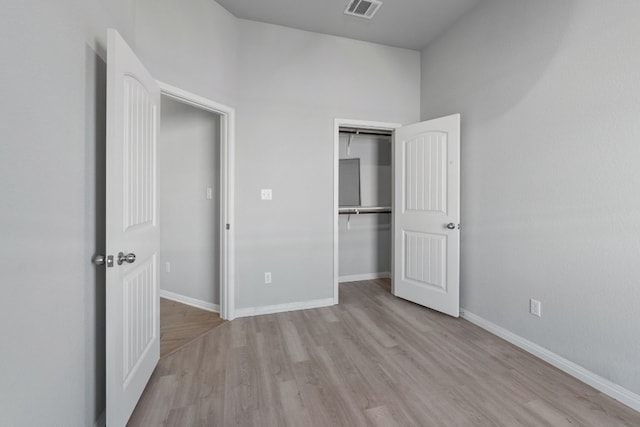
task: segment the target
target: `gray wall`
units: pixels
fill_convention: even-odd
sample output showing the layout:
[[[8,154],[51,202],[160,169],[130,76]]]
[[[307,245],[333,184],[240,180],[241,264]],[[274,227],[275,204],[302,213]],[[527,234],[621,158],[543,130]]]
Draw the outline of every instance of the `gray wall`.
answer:
[[[219,304],[220,206],[219,195],[220,173],[220,121],[218,115],[184,104],[163,96],[161,108],[161,127],[159,137],[158,153],[160,182],[161,264],[160,283],[161,289],[212,304]],[[209,201],[206,197],[207,186],[212,188],[213,196]],[[165,267],[168,261],[172,266],[168,274]]]
[[[155,78],[159,80],[209,99],[231,106],[236,106],[237,68],[237,53],[238,47],[237,34],[238,20],[213,0],[128,0],[135,3],[135,49],[136,53]]]
[[[239,20],[238,79],[242,83],[238,88],[236,170],[236,307],[243,308],[331,298],[333,294],[333,120],[337,117],[406,123],[418,121],[419,113],[419,52],[388,47],[243,20]],[[260,201],[261,188],[273,188],[273,201]],[[273,284],[264,285],[264,274],[268,271],[273,273]]]
[[[346,215],[339,215],[339,277],[391,272],[391,214],[369,214],[367,215],[351,215],[349,221]],[[340,158],[360,158],[361,192],[361,206],[391,206],[392,202],[391,149],[391,137],[361,136],[353,137],[349,155],[347,155],[347,148],[348,136],[340,135]]]
[[[136,4],[135,51],[155,77],[170,84],[236,108],[236,171],[235,175],[236,249],[236,308],[243,308],[312,300],[333,297],[333,247],[332,236],[333,200],[333,121],[336,117],[410,123],[419,119],[420,53],[412,51],[236,19],[216,3],[209,0],[190,0],[189,6],[168,0],[138,0]],[[263,203],[259,198],[261,188],[273,188],[273,201]],[[265,271],[273,272],[273,284],[264,285]],[[301,194],[313,194],[301,201]]]
[[[6,297],[0,300],[0,334],[4,343],[0,368],[0,426],[45,425],[92,426],[104,408],[104,272],[88,263],[93,254],[104,251],[104,180],[105,70],[106,28],[117,28],[157,79],[237,108],[238,118],[236,194],[237,230],[237,304],[243,307],[331,297],[332,288],[332,120],[338,116],[410,123],[419,116],[419,53],[237,20],[212,0],[126,0],[5,1],[0,19],[0,47],[6,59],[0,69],[0,88],[4,101],[0,106],[0,258],[1,281]],[[258,205],[259,188],[273,187],[275,200],[269,205]],[[294,172],[311,178],[293,180],[282,172],[295,163]],[[271,289],[261,284],[267,268],[275,274]],[[296,196],[305,190],[315,195],[303,205]]]
[[[0,368],[0,426],[92,426],[104,409],[104,272],[90,265],[91,255],[104,250],[104,177],[106,66],[104,60],[106,49],[106,28],[116,27],[135,50],[142,50],[156,76],[218,101],[232,102],[236,20],[216,3],[208,0],[191,0],[187,2],[127,0],[6,1],[0,16],[0,49],[5,57],[0,72],[0,90],[4,100],[0,105],[0,214],[0,282],[6,297],[0,298],[0,335],[3,341]],[[149,21],[161,9],[175,20]],[[182,62],[175,61],[175,52],[180,52]],[[142,49],[135,45],[139,37]]]
[[[462,113],[462,226],[461,299],[464,308],[548,349],[636,393],[640,393],[640,345],[638,305],[640,298],[640,237],[640,167],[640,57],[638,53],[640,2],[618,0],[603,2],[598,0],[564,1],[486,0],[422,53],[422,118],[426,119],[453,113]],[[531,297],[542,300],[542,318],[528,315],[528,302]]]
[[[3,95],[0,112],[0,271],[3,296],[0,300],[0,335],[3,339],[0,354],[0,426],[58,425],[73,426],[93,425],[104,407],[104,283],[103,274],[89,263],[91,255],[104,248],[104,220],[100,214],[104,209],[105,63],[97,53],[104,51],[107,25],[116,25],[126,37],[132,34],[127,5],[112,3],[107,10],[99,1],[34,1],[4,2],[0,20],[0,48],[4,57],[0,71],[0,91]]]

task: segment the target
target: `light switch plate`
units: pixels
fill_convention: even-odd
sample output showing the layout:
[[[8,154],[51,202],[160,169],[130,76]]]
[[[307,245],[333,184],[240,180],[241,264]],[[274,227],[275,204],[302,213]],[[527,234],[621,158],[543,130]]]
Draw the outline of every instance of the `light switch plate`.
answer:
[[[537,300],[533,299],[530,299],[530,313],[535,316],[541,317],[541,302]]]
[[[262,189],[261,192],[261,200],[272,200],[272,189]]]

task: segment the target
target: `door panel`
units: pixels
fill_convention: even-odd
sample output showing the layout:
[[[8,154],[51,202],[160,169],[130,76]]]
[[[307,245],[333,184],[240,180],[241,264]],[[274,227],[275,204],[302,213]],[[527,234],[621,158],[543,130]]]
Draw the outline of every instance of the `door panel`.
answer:
[[[459,317],[459,190],[460,115],[455,115],[398,128],[395,132],[394,162],[394,292],[397,296],[454,316]],[[453,224],[453,229],[448,228],[448,224]]]
[[[446,214],[447,200],[446,186],[442,185],[446,183],[447,157],[447,134],[436,132],[429,133],[406,141],[405,156],[406,184],[404,191],[405,211],[420,211]]]
[[[107,148],[106,253],[116,258],[112,263],[107,262],[106,275],[106,375],[107,379],[106,422],[111,427],[125,426],[159,359],[159,241],[156,156],[156,141],[159,124],[160,92],[158,85],[115,30],[109,30],[108,39],[107,84]],[[136,255],[132,258],[118,262],[118,253]]]
[[[129,231],[133,227],[146,225],[153,227],[155,215],[154,202],[154,177],[153,172],[154,152],[157,111],[152,94],[134,76],[124,75],[124,82],[124,126],[126,130],[124,136],[124,194],[125,231]]]
[[[152,347],[156,340],[155,322],[152,320],[156,317],[154,300],[158,297],[155,289],[157,281],[156,274],[156,255],[154,254],[150,259],[134,268],[123,277],[123,353],[124,358],[123,371],[123,378],[126,386],[129,379],[135,375],[141,363],[145,362],[144,353],[153,351]]]
[[[446,246],[447,240],[445,236],[419,232],[404,231],[404,256],[405,260],[404,271],[404,276],[405,280],[420,286],[428,286],[435,290],[446,292],[446,255],[447,251]]]

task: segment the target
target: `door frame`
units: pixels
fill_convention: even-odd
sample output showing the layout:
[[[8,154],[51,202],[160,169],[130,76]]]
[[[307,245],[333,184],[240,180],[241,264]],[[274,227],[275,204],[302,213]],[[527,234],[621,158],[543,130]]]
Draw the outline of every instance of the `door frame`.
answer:
[[[162,95],[196,108],[214,113],[220,116],[220,158],[221,162],[220,187],[220,313],[221,319],[232,320],[235,316],[235,296],[234,287],[235,283],[234,264],[235,253],[233,220],[234,216],[234,163],[235,129],[235,109],[228,106],[191,93],[157,80]]]
[[[364,129],[392,131],[402,125],[397,123],[337,118],[334,121],[334,163],[333,167],[334,171],[333,208],[333,255],[334,259],[333,266],[333,279],[334,285],[333,294],[334,304],[339,304],[339,206],[339,158],[340,154],[339,147],[339,131],[340,127],[352,127]],[[392,153],[393,156],[394,140],[393,137],[391,141]],[[391,265],[393,278],[393,259]],[[393,258],[393,248],[391,247],[391,254]],[[392,156],[392,168],[393,166],[393,158]],[[392,193],[393,191],[393,182],[392,184]],[[393,282],[392,284],[392,293],[393,291]],[[392,222],[393,220],[393,212],[392,214]]]

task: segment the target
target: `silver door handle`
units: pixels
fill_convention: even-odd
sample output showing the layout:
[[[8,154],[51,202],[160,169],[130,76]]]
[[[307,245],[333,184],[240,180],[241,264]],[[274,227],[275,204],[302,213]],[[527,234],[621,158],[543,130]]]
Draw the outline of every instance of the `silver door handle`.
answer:
[[[95,265],[100,266],[105,265],[105,263],[107,267],[113,267],[114,259],[115,258],[111,255],[107,255],[107,256],[100,254],[98,254],[94,256],[92,260]]]
[[[454,230],[456,227],[457,226],[453,223],[448,223],[446,226],[447,229]]]
[[[118,253],[118,257],[117,261],[118,265],[122,265],[124,262],[129,263],[134,263],[136,259],[136,255],[133,253],[126,254],[126,255],[122,252]]]

